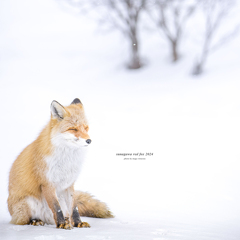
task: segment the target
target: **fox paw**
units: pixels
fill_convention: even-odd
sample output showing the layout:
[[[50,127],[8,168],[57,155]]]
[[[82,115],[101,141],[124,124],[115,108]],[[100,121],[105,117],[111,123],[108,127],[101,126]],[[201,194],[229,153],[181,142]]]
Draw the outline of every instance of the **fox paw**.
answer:
[[[42,220],[38,219],[31,219],[30,223],[28,224],[35,226],[44,226],[44,222]]]
[[[76,227],[81,228],[85,227],[86,228],[90,228],[90,225],[86,222],[80,222],[82,223],[78,223],[76,226]]]
[[[70,230],[74,228],[73,227],[70,222],[68,217],[65,217],[65,222],[61,224],[58,224],[57,228],[62,229]]]

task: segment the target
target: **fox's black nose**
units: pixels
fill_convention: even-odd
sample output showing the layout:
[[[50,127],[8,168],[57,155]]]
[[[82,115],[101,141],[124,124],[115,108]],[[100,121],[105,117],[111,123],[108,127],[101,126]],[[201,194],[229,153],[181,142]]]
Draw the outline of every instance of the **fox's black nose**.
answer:
[[[91,139],[87,139],[86,141],[88,145],[89,144],[91,143]]]

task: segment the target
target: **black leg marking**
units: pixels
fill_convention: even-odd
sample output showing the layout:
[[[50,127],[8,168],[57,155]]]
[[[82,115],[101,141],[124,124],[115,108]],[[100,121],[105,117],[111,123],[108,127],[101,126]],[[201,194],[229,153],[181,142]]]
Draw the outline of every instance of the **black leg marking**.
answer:
[[[55,205],[55,209],[57,218],[57,227],[58,227],[62,224],[64,224],[65,220],[61,209],[59,205]]]
[[[73,208],[72,218],[74,223],[74,227],[77,227],[80,222],[81,224],[80,214],[79,216],[78,208],[76,207]]]
[[[90,228],[90,225],[86,222],[82,222],[80,218],[80,215],[78,211],[78,207],[76,205],[73,209],[72,217],[73,221],[74,227],[83,228],[83,227],[86,228]]]

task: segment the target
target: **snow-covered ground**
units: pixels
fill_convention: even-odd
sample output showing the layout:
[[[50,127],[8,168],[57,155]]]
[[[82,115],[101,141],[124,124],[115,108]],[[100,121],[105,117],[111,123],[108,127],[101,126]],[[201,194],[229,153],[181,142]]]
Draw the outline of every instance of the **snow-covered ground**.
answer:
[[[190,240],[240,240],[240,177],[239,173],[240,147],[240,53],[239,36],[210,57],[205,74],[195,79],[188,74],[195,58],[191,51],[182,49],[182,60],[173,66],[168,59],[167,44],[159,38],[158,33],[143,32],[141,54],[146,58],[147,66],[137,71],[129,71],[123,67],[128,58],[127,44],[121,36],[116,32],[102,34],[101,28],[91,19],[73,14],[63,9],[56,1],[50,0],[10,0],[0,1],[0,107],[1,111],[0,162],[0,239],[25,239],[44,240],[67,239],[140,239],[165,240],[171,239]],[[8,174],[12,163],[24,147],[34,140],[50,117],[49,107],[52,100],[56,100],[66,106],[76,97],[80,98],[84,105],[90,124],[90,134],[92,141],[84,167],[75,188],[89,192],[108,204],[115,216],[111,219],[82,218],[90,223],[91,229],[76,229],[69,231],[57,229],[53,226],[36,227],[32,226],[17,226],[9,224],[10,218],[6,202],[7,198]],[[126,160],[116,153],[154,153],[143,160]]]

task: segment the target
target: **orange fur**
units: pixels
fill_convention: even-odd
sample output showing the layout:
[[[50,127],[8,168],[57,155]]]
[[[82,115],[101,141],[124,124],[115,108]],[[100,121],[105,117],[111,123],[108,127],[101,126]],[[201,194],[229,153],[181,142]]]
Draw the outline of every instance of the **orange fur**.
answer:
[[[51,128],[49,123],[43,130],[37,139],[32,143],[24,149],[14,162],[10,171],[9,180],[9,189],[8,206],[10,214],[12,214],[12,205],[16,204],[25,197],[30,195],[40,199],[41,195],[41,191],[40,186],[47,181],[46,180],[43,173],[46,168],[46,164],[43,160],[43,157],[50,155],[52,151],[52,145],[50,141],[50,136]]]

